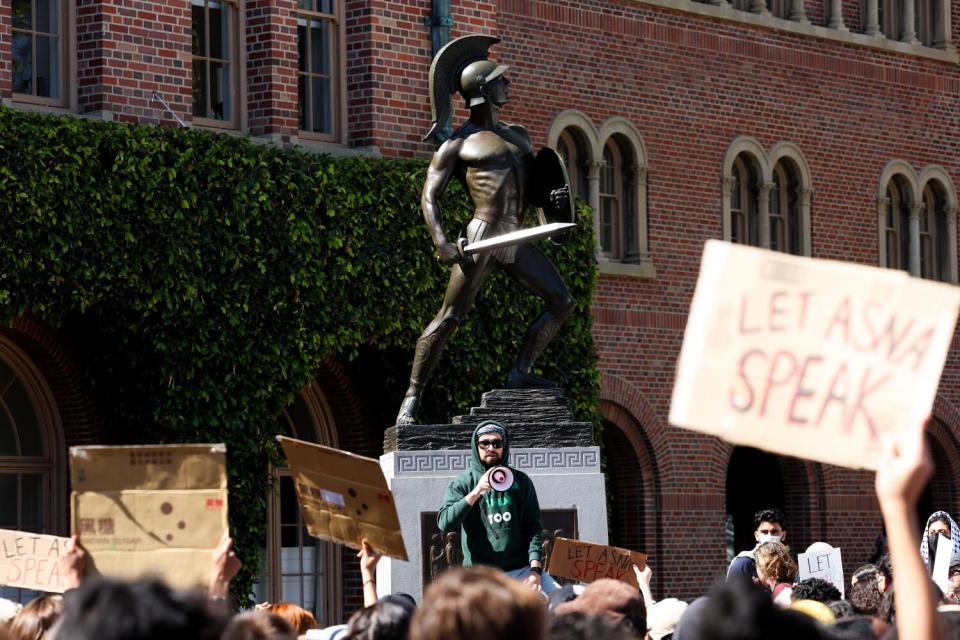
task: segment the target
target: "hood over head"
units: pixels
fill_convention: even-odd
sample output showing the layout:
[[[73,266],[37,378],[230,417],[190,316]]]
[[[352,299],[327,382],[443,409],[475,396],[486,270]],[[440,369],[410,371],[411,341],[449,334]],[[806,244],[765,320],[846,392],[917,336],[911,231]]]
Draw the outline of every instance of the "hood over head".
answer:
[[[938,519],[942,516],[946,517],[950,524],[950,534],[952,545],[952,553],[960,553],[960,528],[948,513],[944,511],[936,511],[928,518],[921,536],[921,542],[920,549],[921,555],[928,568],[932,569],[934,558],[931,557],[927,535],[931,522]]]
[[[493,420],[484,420],[479,423],[473,433],[471,440],[471,467],[482,473],[486,471],[478,451],[478,444],[480,435],[484,435],[490,433],[496,433],[502,437],[504,444],[500,465],[505,466],[509,466],[509,439],[507,430],[505,426],[498,422]]]

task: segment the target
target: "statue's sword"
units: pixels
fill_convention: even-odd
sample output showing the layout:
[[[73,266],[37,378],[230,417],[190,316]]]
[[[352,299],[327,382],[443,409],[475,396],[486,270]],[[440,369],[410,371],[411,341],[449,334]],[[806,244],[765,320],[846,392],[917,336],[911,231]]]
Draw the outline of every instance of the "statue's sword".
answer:
[[[576,226],[575,223],[559,223],[551,223],[506,233],[493,237],[467,244],[467,238],[461,237],[458,241],[458,248],[461,254],[466,257],[473,254],[493,251],[502,248],[534,241],[542,238],[554,236],[569,228]]]

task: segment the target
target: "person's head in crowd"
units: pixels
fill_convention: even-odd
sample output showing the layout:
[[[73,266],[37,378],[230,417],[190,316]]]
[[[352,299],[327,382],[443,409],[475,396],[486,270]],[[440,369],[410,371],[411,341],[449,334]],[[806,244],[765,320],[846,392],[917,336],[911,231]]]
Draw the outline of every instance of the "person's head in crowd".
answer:
[[[809,578],[798,582],[794,585],[791,597],[794,602],[801,600],[814,600],[825,604],[833,600],[838,600],[842,598],[840,592],[834,585],[827,581],[820,578]]]
[[[564,615],[552,616],[545,636],[546,640],[636,640],[637,636],[623,626],[603,616],[580,613],[569,613]]]
[[[940,636],[942,640],[960,640],[960,611],[947,611],[938,613],[942,635]],[[894,625],[889,625],[886,633],[882,636],[882,640],[899,640],[899,635]]]
[[[561,615],[577,612],[604,616],[616,623],[626,626],[642,637],[647,629],[646,607],[641,592],[636,588],[622,581],[611,579],[600,579],[590,584],[579,597],[556,608],[554,613]]]
[[[827,604],[814,600],[802,599],[794,601],[790,606],[790,609],[804,614],[822,624],[827,625],[833,624],[836,620],[833,612]]]
[[[878,571],[874,565],[865,565],[856,570],[851,577],[851,586],[847,597],[858,615],[878,616],[883,600],[883,595],[878,588],[877,581]]]
[[[771,541],[762,543],[755,549],[754,554],[756,565],[756,570],[759,583],[772,591],[778,585],[782,583],[793,583],[797,573],[797,564],[792,558],[789,548],[784,543]]]
[[[207,594],[201,591],[181,593],[176,592],[158,579],[150,579],[128,582],[104,578],[93,578],[83,582],[80,587],[65,594],[63,615],[52,636],[53,640],[127,640],[133,637],[142,640],[212,640],[220,637],[224,621],[212,612],[208,605]]]
[[[313,614],[299,606],[291,603],[283,602],[270,604],[261,610],[278,615],[286,620],[293,628],[298,635],[303,635],[307,631],[318,627],[318,624]]]
[[[714,588],[704,601],[695,601],[681,617],[672,640],[801,640],[816,640],[822,637],[816,622],[802,613],[777,607],[766,590],[746,580],[740,579],[725,582]]]
[[[41,640],[47,637],[49,631],[60,618],[63,612],[63,597],[58,594],[47,594],[35,598],[25,605],[10,623],[10,630],[16,640]]]
[[[548,611],[553,612],[559,606],[565,603],[573,600],[581,595],[585,589],[585,585],[580,584],[574,585],[570,584],[566,584],[549,595],[548,600]]]
[[[359,611],[350,618],[344,640],[406,640],[409,636],[411,622],[415,609],[414,600],[411,596],[389,595],[381,598],[374,604]]]
[[[506,638],[523,638],[527,640],[540,640],[545,635],[547,619],[545,600],[536,592],[493,568],[481,566],[448,569],[429,586],[413,617],[410,630],[410,640],[453,640],[457,638],[469,638],[473,640],[502,640]]]
[[[673,598],[666,598],[655,603],[647,608],[647,632],[652,640],[671,640],[678,622],[689,606],[686,602]]]
[[[835,619],[839,620],[857,615],[852,604],[847,600],[832,600],[826,604],[833,614]]]
[[[892,588],[893,584],[893,572],[892,565],[889,553],[884,553],[875,564],[878,572],[877,577],[877,585],[880,592],[884,594]]]
[[[937,511],[930,515],[927,521],[920,547],[921,555],[929,570],[932,570],[940,538],[945,537],[952,544],[951,553],[960,553],[960,529],[946,511]]]
[[[220,640],[297,640],[297,633],[287,619],[278,614],[265,611],[249,611],[234,616],[229,622],[223,632]]]
[[[758,543],[769,542],[785,542],[787,533],[785,524],[786,522],[784,515],[779,509],[771,508],[761,510],[755,513],[754,518],[754,534],[755,538]]]
[[[830,640],[877,640],[882,637],[888,629],[888,625],[877,618],[866,615],[848,617],[837,621],[830,629]]]

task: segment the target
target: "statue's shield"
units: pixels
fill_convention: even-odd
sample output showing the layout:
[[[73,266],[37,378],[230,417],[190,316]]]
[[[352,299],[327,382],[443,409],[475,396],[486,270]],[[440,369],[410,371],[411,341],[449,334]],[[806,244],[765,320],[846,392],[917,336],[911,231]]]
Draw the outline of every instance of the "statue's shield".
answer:
[[[556,151],[545,146],[535,156],[531,181],[532,189],[531,203],[539,209],[540,224],[561,223],[575,223],[575,216],[573,202],[573,194],[570,189],[569,178],[564,162]],[[569,197],[557,207],[550,199],[551,192],[566,187]],[[557,245],[565,240],[564,231],[550,239]]]

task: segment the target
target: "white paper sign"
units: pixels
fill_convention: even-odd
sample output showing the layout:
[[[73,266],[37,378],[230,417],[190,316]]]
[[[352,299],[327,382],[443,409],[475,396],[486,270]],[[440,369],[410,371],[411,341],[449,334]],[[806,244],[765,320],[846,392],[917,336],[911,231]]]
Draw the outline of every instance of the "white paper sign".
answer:
[[[937,550],[934,561],[932,575],[932,579],[940,588],[945,593],[950,592],[949,583],[949,571],[952,554],[952,543],[951,539],[939,534],[939,539],[937,545]]]
[[[798,581],[810,578],[819,578],[831,583],[840,591],[842,597],[844,597],[844,576],[842,566],[841,551],[838,547],[827,551],[804,553],[798,555],[799,573]]]

